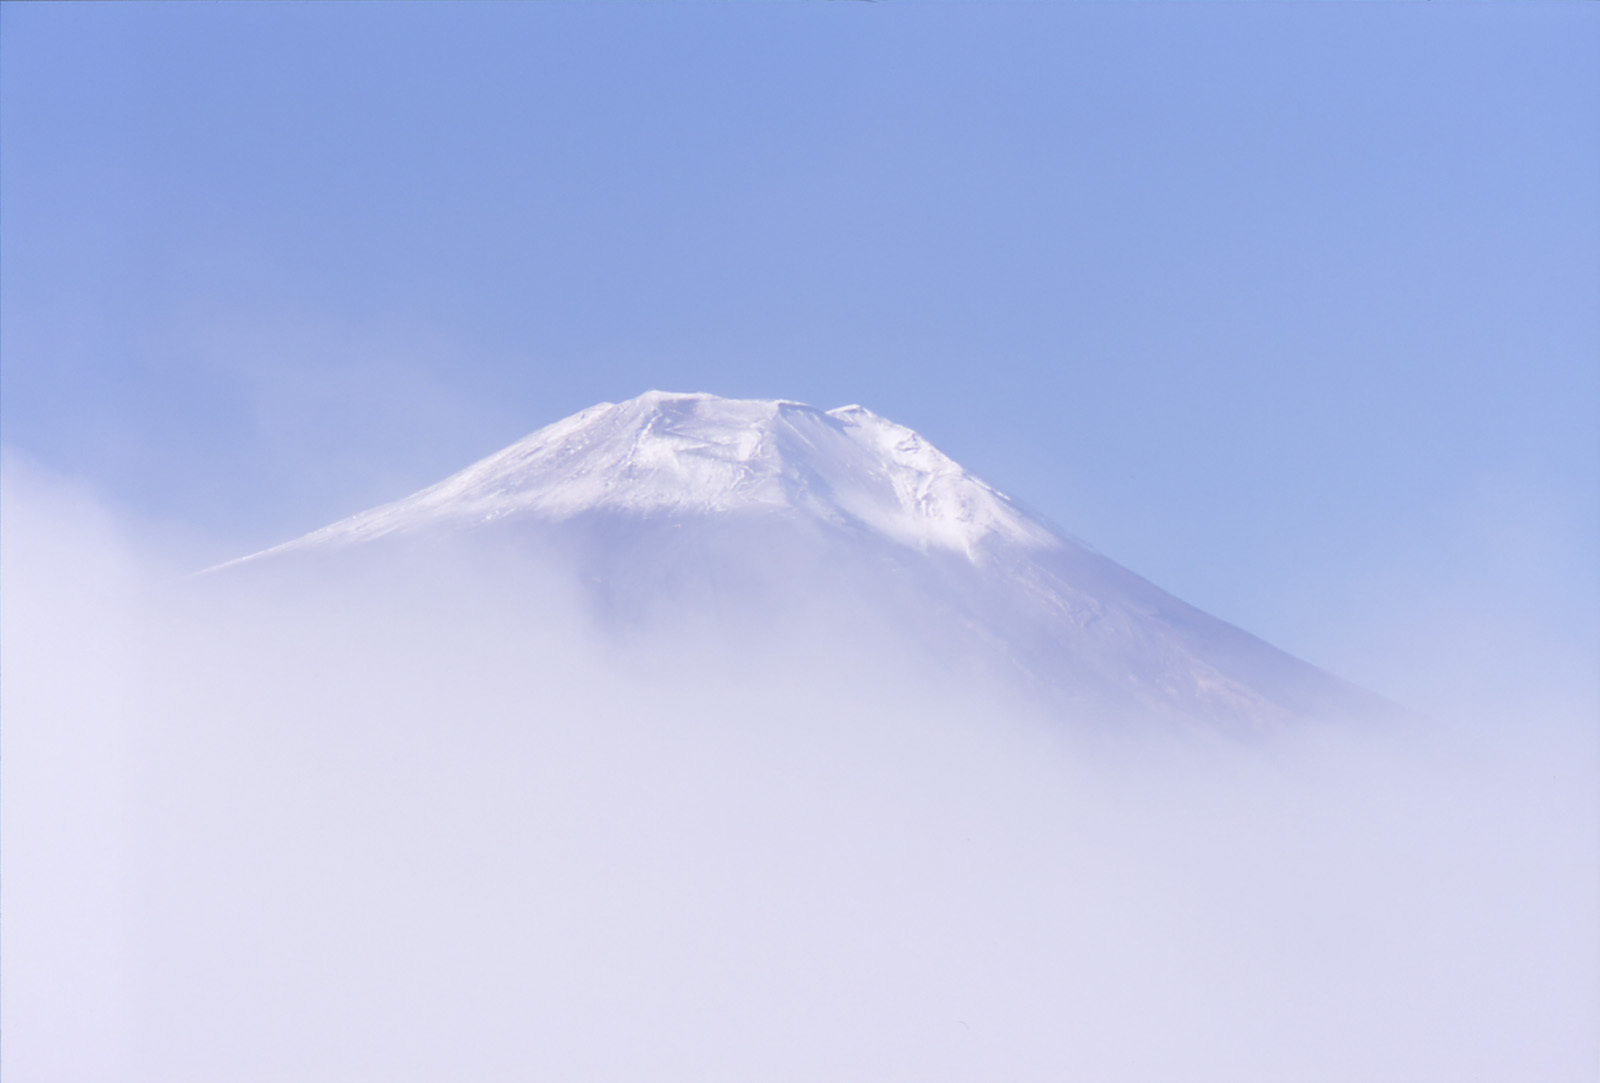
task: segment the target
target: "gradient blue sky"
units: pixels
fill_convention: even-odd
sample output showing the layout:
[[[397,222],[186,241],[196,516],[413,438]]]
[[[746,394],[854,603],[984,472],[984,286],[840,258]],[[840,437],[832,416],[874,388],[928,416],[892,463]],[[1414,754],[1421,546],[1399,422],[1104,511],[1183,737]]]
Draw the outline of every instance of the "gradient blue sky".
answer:
[[[1600,5],[886,4],[6,4],[0,7],[0,410],[6,451],[91,486],[125,514],[183,526],[214,559],[268,545],[421,486],[562,415],[653,387],[867,406],[919,430],[968,467],[1174,593],[1315,661],[1425,707],[1532,683],[1595,697],[1600,602]]]

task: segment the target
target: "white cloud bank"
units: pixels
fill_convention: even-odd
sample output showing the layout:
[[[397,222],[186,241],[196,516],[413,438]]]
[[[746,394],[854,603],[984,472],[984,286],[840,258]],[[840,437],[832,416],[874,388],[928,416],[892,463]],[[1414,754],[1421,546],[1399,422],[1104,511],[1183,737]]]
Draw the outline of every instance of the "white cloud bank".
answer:
[[[1309,734],[1256,748],[1087,741],[902,657],[871,635],[792,628],[735,655],[692,635],[620,649],[588,631],[557,583],[488,586],[465,568],[398,594],[382,581],[290,595],[259,584],[220,591],[173,579],[88,498],[10,464],[4,482],[0,881],[0,1067],[7,1081],[214,1080],[1581,1080],[1600,1067],[1600,759],[1589,727],[1568,717],[1497,717],[1402,731]]]

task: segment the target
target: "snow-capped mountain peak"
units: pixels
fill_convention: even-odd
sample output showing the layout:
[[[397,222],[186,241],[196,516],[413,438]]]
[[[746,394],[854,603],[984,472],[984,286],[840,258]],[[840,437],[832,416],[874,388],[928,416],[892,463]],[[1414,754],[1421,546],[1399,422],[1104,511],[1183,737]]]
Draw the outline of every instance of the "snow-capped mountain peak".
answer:
[[[370,510],[245,560],[266,574],[297,566],[350,569],[363,566],[367,541],[393,541],[370,551],[426,561],[437,539],[452,553],[483,554],[489,566],[507,568],[504,557],[551,569],[589,598],[596,619],[610,626],[648,623],[652,612],[702,611],[732,629],[765,626],[817,598],[847,599],[847,611],[873,619],[942,666],[979,666],[1079,717],[1149,716],[1256,730],[1297,717],[1343,717],[1387,711],[1382,701],[1193,608],[1020,508],[910,430],[855,404],[826,411],[788,400],[748,400],[652,391],[621,403],[601,403],[546,427],[413,496]]]
[[[427,527],[479,525],[515,515],[557,521],[585,512],[678,513],[756,512],[808,515],[836,525],[868,529],[911,548],[951,550],[975,557],[984,541],[999,540],[1030,547],[1056,544],[1052,530],[953,461],[918,434],[855,404],[825,411],[794,401],[728,399],[709,394],[650,391],[622,403],[601,403],[544,428],[411,497],[354,516],[290,543],[288,547],[351,543]]]

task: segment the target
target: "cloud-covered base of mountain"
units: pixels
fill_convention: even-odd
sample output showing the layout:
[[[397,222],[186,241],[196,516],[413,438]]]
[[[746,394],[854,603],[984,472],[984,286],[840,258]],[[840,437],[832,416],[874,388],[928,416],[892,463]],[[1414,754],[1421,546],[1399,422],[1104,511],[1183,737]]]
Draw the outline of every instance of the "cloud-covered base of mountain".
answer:
[[[6,475],[0,757],[0,991],[6,1080],[421,1079],[1589,1079],[1600,1054],[1600,877],[1596,745],[1574,719],[1506,716],[1354,731],[1310,729],[1255,744],[1081,734],[1029,713],[972,676],[933,671],[865,623],[841,620],[826,600],[757,641],[731,644],[689,624],[623,641],[593,630],[560,580],[506,581],[457,565],[401,589],[386,576],[321,590],[179,586],[91,500],[16,470]]]

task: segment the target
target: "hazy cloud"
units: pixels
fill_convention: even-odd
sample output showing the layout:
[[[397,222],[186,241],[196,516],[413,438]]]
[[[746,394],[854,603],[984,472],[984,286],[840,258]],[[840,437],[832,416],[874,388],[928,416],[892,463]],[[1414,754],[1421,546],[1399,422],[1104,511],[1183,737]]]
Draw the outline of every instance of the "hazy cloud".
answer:
[[[1550,712],[1365,731],[1306,731],[1264,745],[1090,738],[959,678],[933,673],[868,626],[848,635],[825,609],[739,648],[691,626],[620,643],[596,627],[561,580],[448,564],[429,575],[301,586],[185,579],[85,494],[8,462],[4,504],[3,972],[7,1080],[684,1079],[1589,1079],[1600,1060],[1600,875],[1596,744],[1590,731]]]

